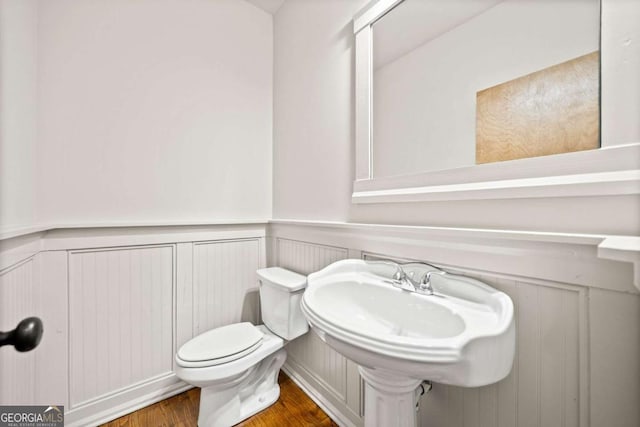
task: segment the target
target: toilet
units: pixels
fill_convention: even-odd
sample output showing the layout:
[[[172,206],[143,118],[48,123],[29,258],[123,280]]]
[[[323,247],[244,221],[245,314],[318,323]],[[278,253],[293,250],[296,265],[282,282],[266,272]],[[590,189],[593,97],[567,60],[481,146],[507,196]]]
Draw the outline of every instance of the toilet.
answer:
[[[184,344],[176,354],[176,375],[185,382],[201,388],[198,427],[229,427],[263,410],[277,401],[280,391],[277,380],[279,371],[286,359],[285,343],[307,332],[309,328],[300,308],[300,303],[306,284],[306,277],[279,267],[257,269],[263,325],[255,326],[248,322],[227,325],[202,333]]]

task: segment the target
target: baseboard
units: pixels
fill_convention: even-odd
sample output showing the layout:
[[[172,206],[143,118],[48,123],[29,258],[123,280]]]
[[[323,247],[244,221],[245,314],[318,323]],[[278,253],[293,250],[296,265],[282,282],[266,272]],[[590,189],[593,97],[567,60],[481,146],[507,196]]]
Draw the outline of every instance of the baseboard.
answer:
[[[282,369],[292,380],[298,386],[334,421],[341,427],[360,427],[355,424],[346,416],[333,404],[327,399],[323,395],[320,391],[300,375],[287,362],[282,368]]]
[[[145,385],[143,394],[129,398],[123,403],[113,406],[109,406],[109,400],[128,394],[136,394],[131,390],[121,393],[121,396],[112,396],[109,398],[95,402],[90,405],[72,410],[65,413],[65,425],[70,427],[81,426],[97,426],[131,413],[135,411],[191,389],[193,386],[178,380],[174,375],[172,381],[168,384],[164,381]],[[101,411],[99,407],[105,407]]]

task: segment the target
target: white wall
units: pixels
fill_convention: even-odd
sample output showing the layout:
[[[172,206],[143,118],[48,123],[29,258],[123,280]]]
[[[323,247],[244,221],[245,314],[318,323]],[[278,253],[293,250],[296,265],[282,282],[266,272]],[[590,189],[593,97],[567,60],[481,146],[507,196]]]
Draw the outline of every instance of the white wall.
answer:
[[[365,4],[366,0],[305,0],[285,2],[274,17],[274,189],[274,218],[347,220],[350,201],[353,166],[354,122],[353,93],[354,89],[352,16]]]
[[[43,223],[183,222],[270,217],[271,211],[272,57],[272,16],[248,3],[235,0],[176,0],[100,1],[55,0],[39,2],[38,66],[39,104],[39,221]]]
[[[472,166],[476,163],[476,93],[482,90],[578,57],[599,50],[600,10],[598,1],[557,2],[510,0],[499,4],[373,71],[373,176],[380,177]],[[378,28],[385,25],[385,17],[373,26],[373,43],[374,55],[378,45],[376,37]]]
[[[37,0],[0,0],[0,195],[0,224],[3,229],[12,229],[31,225],[36,219],[36,154],[37,134],[36,130],[37,110],[36,100],[37,96],[36,76],[37,70]]]
[[[367,1],[308,1],[285,2],[274,18],[275,59],[274,136],[274,218],[342,221],[376,223],[567,232],[625,234],[636,235],[640,233],[640,198],[636,196],[501,200],[352,205],[349,200],[354,174],[353,162],[354,128],[354,69],[352,28],[350,19]],[[621,81],[610,69],[603,84],[619,86],[617,99],[606,98],[607,105],[628,105],[630,95],[623,88],[633,84],[630,69],[619,75],[627,80]],[[603,145],[613,145],[611,127],[624,123],[612,116],[610,107],[603,115]],[[609,1],[606,6],[611,18],[608,23],[610,29],[621,19],[614,11],[621,2]],[[618,68],[633,68],[634,61],[621,60],[616,63]],[[621,45],[625,39],[620,38],[610,44]],[[603,48],[603,60],[607,59],[606,44]],[[626,133],[624,143],[633,142]],[[638,119],[626,119],[627,124]]]

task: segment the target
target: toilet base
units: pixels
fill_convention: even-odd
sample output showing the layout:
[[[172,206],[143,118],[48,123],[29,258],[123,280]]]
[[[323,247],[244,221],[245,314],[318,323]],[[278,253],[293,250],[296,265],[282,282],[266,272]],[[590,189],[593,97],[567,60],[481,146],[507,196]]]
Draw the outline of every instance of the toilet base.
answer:
[[[217,386],[205,387],[201,389],[200,404],[198,423],[198,427],[229,427],[238,423],[267,408],[277,401],[280,393],[280,388],[277,381],[279,372],[286,359],[286,352],[283,348],[263,359],[258,365],[253,367],[234,385],[222,391]]]

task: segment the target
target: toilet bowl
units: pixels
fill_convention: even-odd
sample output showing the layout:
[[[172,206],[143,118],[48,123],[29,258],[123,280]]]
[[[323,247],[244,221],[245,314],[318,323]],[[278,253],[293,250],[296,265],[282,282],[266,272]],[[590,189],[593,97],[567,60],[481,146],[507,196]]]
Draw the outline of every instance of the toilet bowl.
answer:
[[[285,344],[308,331],[308,325],[300,309],[300,300],[306,286],[306,277],[280,267],[257,270],[260,287],[261,312],[264,324],[255,326],[247,322],[226,325],[200,334],[183,345],[176,355],[176,375],[185,382],[201,388],[198,422],[199,427],[229,427],[263,410],[277,401],[280,391],[277,380],[279,371],[286,359]]]

